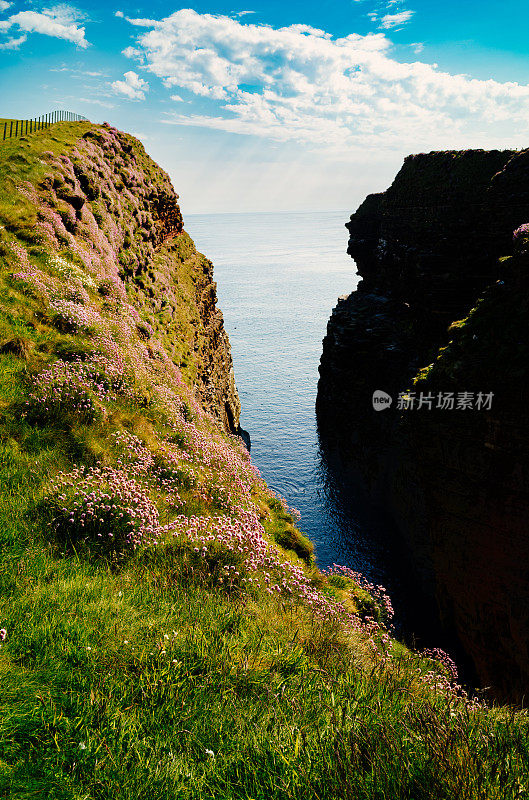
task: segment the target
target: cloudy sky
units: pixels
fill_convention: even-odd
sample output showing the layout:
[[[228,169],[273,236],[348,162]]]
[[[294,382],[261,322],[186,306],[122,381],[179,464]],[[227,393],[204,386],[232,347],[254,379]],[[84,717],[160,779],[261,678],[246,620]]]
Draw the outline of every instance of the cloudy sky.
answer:
[[[0,55],[3,116],[26,117],[65,107],[97,121],[105,120],[140,137],[151,154],[170,172],[185,213],[230,211],[315,210],[353,210],[368,192],[386,189],[406,154],[435,149],[529,147],[529,67],[526,19],[527,0],[337,0],[262,0],[238,6],[236,2],[204,2],[185,9],[167,2],[80,2],[76,5],[0,0]]]

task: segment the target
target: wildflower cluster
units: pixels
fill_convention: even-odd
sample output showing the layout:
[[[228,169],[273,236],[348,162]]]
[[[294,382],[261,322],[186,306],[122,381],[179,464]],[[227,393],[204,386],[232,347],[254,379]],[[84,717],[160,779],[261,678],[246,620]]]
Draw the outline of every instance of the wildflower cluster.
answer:
[[[31,378],[31,387],[26,404],[27,417],[32,421],[42,423],[48,421],[52,421],[65,416],[72,416],[86,423],[91,423],[101,414],[101,404],[97,401],[105,395],[102,390],[98,392],[96,387],[89,378],[87,368],[80,360],[70,363],[58,360],[49,367]]]
[[[163,493],[163,503],[171,509],[176,509],[182,505],[179,492],[180,488],[189,489],[196,485],[196,478],[191,468],[182,464],[182,451],[167,442],[161,442],[154,453],[136,436],[126,431],[119,431],[111,435],[118,457],[117,463],[119,467],[128,470],[133,469],[137,479],[141,479],[146,485]]]
[[[451,657],[443,650],[439,648],[433,649],[426,649],[421,652],[423,656],[438,662],[446,670],[450,683],[456,684],[458,680],[458,671],[457,666]]]
[[[188,517],[181,515],[165,529],[180,540],[187,541],[198,559],[207,565],[213,560],[219,561],[219,551],[231,557],[224,563],[217,582],[229,589],[240,587],[248,591],[260,587],[268,594],[286,601],[298,602],[310,610],[317,620],[337,623],[347,628],[357,630],[364,629],[358,616],[348,612],[342,603],[318,590],[302,569],[289,560],[281,560],[276,549],[265,540],[265,532],[255,513],[243,513],[236,519],[227,516],[211,517]],[[369,630],[368,634],[374,637],[376,632]],[[376,635],[382,630],[377,627]]]
[[[381,617],[386,624],[390,623],[394,615],[394,610],[392,606],[391,600],[384,586],[374,584],[367,579],[360,573],[355,571],[348,567],[334,563],[327,569],[321,571],[328,576],[342,576],[351,580],[355,584],[368,593],[378,606],[381,612]]]
[[[46,275],[39,270],[30,267],[25,270],[11,273],[10,278],[13,285],[25,294],[34,297],[47,299],[50,282]]]
[[[49,257],[48,262],[50,268],[57,271],[61,277],[69,283],[81,286],[87,289],[95,289],[96,285],[94,279],[77,265],[58,255]]]
[[[289,507],[286,499],[278,493],[276,491],[275,496],[281,505],[284,512],[291,515],[295,520],[299,521],[301,517],[301,512],[297,508],[293,507]]]
[[[124,302],[126,299],[126,293],[122,280],[116,276],[111,276],[103,279],[99,284],[97,289],[100,295],[104,297],[108,297],[118,301]]]
[[[525,223],[516,229],[513,233],[513,240],[515,241],[519,239],[529,237],[529,223]]]
[[[53,321],[58,329],[71,333],[83,332],[90,333],[96,330],[102,323],[101,315],[93,308],[88,308],[70,300],[60,299],[54,299],[50,302],[50,306]]]
[[[81,542],[102,552],[114,552],[121,554],[133,550],[140,545],[152,545],[156,543],[160,534],[159,514],[155,505],[143,487],[130,477],[129,473],[123,469],[106,467],[78,468],[67,474],[61,472],[50,487],[47,500],[53,516],[50,526],[59,539],[74,543]]]
[[[26,404],[28,417],[33,421],[42,422],[67,416],[71,416],[85,423],[92,423],[103,413],[103,401],[115,400],[118,395],[130,395],[132,391],[129,379],[113,362],[100,353],[94,353],[87,362],[77,358],[70,362],[66,362],[60,359],[30,379],[30,390]]]
[[[513,233],[513,239],[515,250],[521,254],[526,254],[528,249],[529,243],[529,223],[525,223],[516,229]]]

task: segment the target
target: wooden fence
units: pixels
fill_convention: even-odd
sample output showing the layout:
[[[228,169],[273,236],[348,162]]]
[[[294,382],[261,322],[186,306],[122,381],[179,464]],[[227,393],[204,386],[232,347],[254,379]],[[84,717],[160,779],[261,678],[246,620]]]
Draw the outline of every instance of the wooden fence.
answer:
[[[3,133],[3,140],[13,137],[25,136],[45,128],[49,128],[54,123],[65,121],[69,122],[82,121],[89,121],[86,117],[67,111],[58,110],[41,116],[29,119],[17,120],[11,120],[4,122]]]

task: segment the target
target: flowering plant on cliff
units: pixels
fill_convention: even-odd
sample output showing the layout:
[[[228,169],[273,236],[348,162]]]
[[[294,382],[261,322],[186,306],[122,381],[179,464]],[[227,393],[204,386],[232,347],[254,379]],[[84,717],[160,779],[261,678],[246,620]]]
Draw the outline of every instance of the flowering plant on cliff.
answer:
[[[516,252],[523,254],[527,252],[529,243],[529,223],[525,223],[516,229],[513,233],[513,240]]]
[[[140,545],[156,544],[160,531],[158,510],[143,487],[121,468],[100,467],[86,468],[80,467],[67,474],[61,472],[51,485],[47,497],[47,503],[52,515],[50,526],[57,538],[70,543],[82,543],[102,553],[116,552],[121,554],[133,550]]]

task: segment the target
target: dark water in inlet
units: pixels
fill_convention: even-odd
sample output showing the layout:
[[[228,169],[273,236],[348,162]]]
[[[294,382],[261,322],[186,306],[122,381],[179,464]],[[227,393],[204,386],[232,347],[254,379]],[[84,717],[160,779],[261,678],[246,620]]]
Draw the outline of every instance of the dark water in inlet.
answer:
[[[398,627],[402,633],[421,632],[431,620],[413,620],[418,602],[416,587],[409,585],[409,571],[383,521],[367,518],[351,492],[340,493],[329,479],[320,456],[315,415],[319,360],[328,319],[339,295],[353,291],[358,281],[355,264],[346,253],[348,212],[188,215],[184,224],[199,250],[214,262],[219,301],[231,343],[238,389],[242,405],[241,426],[251,434],[251,456],[269,485],[302,513],[299,525],[315,545],[318,564],[322,567],[338,562],[361,572],[368,578],[387,587],[395,604]]]

